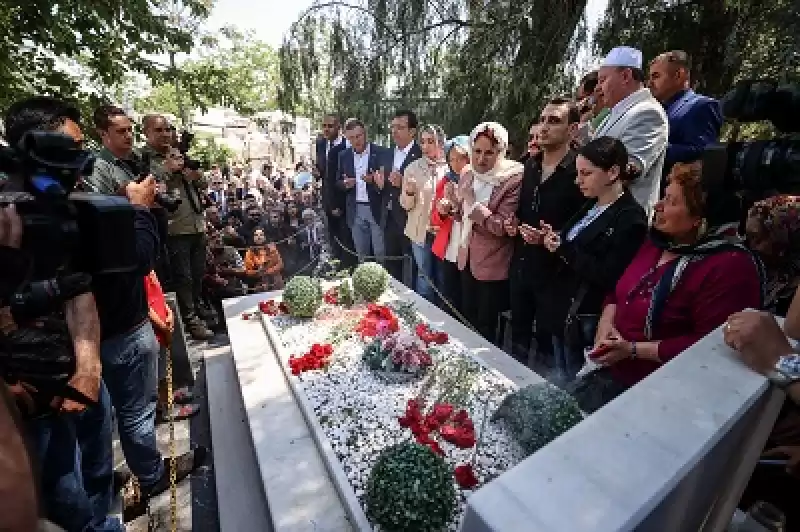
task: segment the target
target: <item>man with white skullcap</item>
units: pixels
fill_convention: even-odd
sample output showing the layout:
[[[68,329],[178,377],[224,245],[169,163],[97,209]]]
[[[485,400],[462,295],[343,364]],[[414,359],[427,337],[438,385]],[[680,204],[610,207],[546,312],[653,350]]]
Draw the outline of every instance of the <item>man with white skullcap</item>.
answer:
[[[668,122],[663,107],[644,86],[644,73],[642,67],[642,54],[640,50],[621,45],[611,50],[604,60],[598,74],[598,82],[604,103],[612,110],[595,132],[594,138],[609,136],[621,140],[626,146],[630,159],[641,171],[641,176],[630,185],[630,191],[650,216],[659,197],[660,183],[668,141]]]

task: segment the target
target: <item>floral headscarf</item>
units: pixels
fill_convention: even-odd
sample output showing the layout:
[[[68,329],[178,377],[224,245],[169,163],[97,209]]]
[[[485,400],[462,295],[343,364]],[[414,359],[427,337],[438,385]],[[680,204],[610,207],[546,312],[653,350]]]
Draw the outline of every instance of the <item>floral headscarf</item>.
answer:
[[[765,309],[774,310],[782,302],[790,301],[800,283],[800,196],[779,195],[755,203],[748,212],[748,220],[755,220],[760,229],[760,237],[768,244],[773,256],[767,258],[767,278],[765,300]]]

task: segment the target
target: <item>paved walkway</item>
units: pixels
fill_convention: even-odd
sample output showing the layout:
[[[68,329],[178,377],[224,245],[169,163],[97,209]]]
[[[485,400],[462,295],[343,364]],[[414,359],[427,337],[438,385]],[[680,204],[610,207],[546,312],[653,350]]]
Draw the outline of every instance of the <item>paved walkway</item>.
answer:
[[[176,531],[181,532],[219,532],[215,479],[211,453],[209,453],[206,464],[188,479],[178,485],[177,494],[177,505],[178,509]],[[204,357],[205,351],[227,350],[227,346],[212,348],[205,343],[188,340],[188,353],[195,380],[194,393],[202,409],[193,419],[180,421],[175,424],[176,454],[187,451],[191,446],[204,445],[210,449],[211,443],[206,387]],[[153,532],[170,532],[170,495],[168,491],[150,501],[150,516],[143,516],[127,524],[127,532],[148,532],[148,521]],[[157,426],[159,448],[166,457],[169,451],[169,427],[167,423]],[[122,453],[115,433],[115,465],[119,466],[123,461]]]

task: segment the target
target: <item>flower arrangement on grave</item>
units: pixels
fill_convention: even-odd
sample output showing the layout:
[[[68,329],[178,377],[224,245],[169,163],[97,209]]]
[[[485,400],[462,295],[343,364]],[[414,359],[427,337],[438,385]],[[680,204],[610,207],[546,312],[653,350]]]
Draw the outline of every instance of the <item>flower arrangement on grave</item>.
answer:
[[[333,351],[333,347],[329,344],[313,344],[309,352],[299,357],[291,355],[289,359],[288,364],[293,375],[297,376],[306,371],[318,370],[324,368],[329,364]]]
[[[422,445],[408,442],[394,445],[384,450],[379,456],[370,474],[365,492],[366,513],[370,520],[388,532],[412,531],[419,532],[434,532],[442,530],[451,518],[456,508],[456,492],[453,483],[453,471],[443,458]]]
[[[548,383],[527,386],[506,396],[492,416],[492,421],[503,419],[511,432],[529,456],[534,453],[580,422],[583,416],[575,399],[568,393]]]
[[[447,403],[435,403],[427,413],[423,411],[424,403],[418,399],[410,399],[407,403],[406,411],[398,420],[401,427],[410,429],[418,444],[427,446],[436,454],[445,455],[436,438],[437,434],[443,440],[461,449],[468,449],[476,445],[476,439],[474,425],[467,411],[463,409],[456,411],[452,405]]]
[[[432,358],[421,341],[413,335],[405,331],[399,331],[394,333],[378,335],[363,349],[363,360],[370,369],[398,373],[405,373],[413,375],[418,375],[424,372],[433,362]]]
[[[388,287],[389,276],[383,266],[374,262],[365,262],[357,267],[352,274],[352,278],[353,290],[357,296],[368,302],[376,302]]]
[[[354,297],[352,287],[349,280],[343,280],[340,284],[330,287],[323,295],[324,302],[331,305],[335,305],[350,306],[354,304]]]
[[[292,316],[299,317],[312,317],[322,304],[323,297],[322,290],[319,280],[306,276],[295,276],[286,284],[283,294],[283,301]]]
[[[359,322],[356,327],[356,332],[360,333],[363,338],[373,338],[381,334],[387,334],[399,331],[399,321],[389,307],[370,303],[368,307],[367,313]]]
[[[262,301],[258,303],[258,312],[243,312],[241,316],[243,320],[248,320],[255,315],[262,314],[260,315],[275,316],[289,313],[288,307],[282,302],[278,303],[277,301],[271,299],[271,300]]]
[[[432,344],[441,345],[446,344],[449,340],[447,333],[431,329],[429,325],[425,323],[418,323],[415,328],[416,335],[424,342],[426,346]]]

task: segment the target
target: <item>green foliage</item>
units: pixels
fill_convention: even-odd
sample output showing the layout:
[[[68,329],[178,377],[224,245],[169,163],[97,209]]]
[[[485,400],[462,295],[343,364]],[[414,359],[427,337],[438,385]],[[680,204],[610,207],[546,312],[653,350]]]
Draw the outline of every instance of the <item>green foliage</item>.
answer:
[[[436,454],[427,447],[414,443],[401,443],[385,449],[378,458],[370,474],[365,495],[366,512],[369,519],[387,532],[413,531],[418,532],[437,532],[443,529],[452,516],[456,506],[456,492],[453,481],[453,472],[444,459]]]
[[[214,138],[209,137],[205,138],[198,137],[195,140],[192,147],[189,152],[190,157],[201,162],[204,168],[209,168],[213,164],[217,164],[221,166],[225,165],[230,160],[235,157],[235,153],[226,145],[217,143]]]
[[[373,302],[378,300],[385,291],[388,285],[389,276],[383,266],[374,262],[365,262],[357,267],[354,271],[352,277],[353,288],[356,295],[368,302]]]
[[[350,279],[344,279],[339,285],[337,289],[338,300],[341,305],[348,307],[353,305],[355,301],[354,293]]]
[[[148,96],[138,99],[135,107],[141,112],[156,111],[181,115],[181,104],[206,110],[215,105],[229,107],[246,116],[276,108],[278,68],[278,57],[276,51],[268,44],[254,38],[251,33],[242,34],[227,28],[224,32],[225,40],[212,42],[213,46],[201,47],[198,51],[200,58],[185,61],[180,68],[177,88],[174,78],[166,77],[156,83]]]
[[[526,386],[506,396],[492,417],[492,421],[504,419],[510,430],[528,455],[533,454],[581,421],[583,416],[574,398],[566,392],[548,383]]]
[[[99,2],[88,0],[74,0],[56,3],[43,0],[10,1],[0,0],[0,98],[1,108],[29,94],[50,94],[72,99],[86,99],[90,96],[81,90],[82,82],[90,81],[107,86],[114,86],[131,70],[155,76],[161,67],[147,57],[171,50],[189,52],[193,43],[193,34],[173,25],[168,18],[166,8],[167,1],[133,0],[125,2]],[[181,0],[183,9],[196,18],[203,19],[211,12],[212,0]],[[74,78],[66,69],[69,60],[80,57],[89,74],[90,80]]]
[[[285,286],[283,294],[283,301],[289,309],[291,315],[297,317],[313,317],[316,312],[322,304],[323,296],[321,286],[318,280],[305,276],[294,276]]]
[[[600,24],[596,38],[597,52],[602,54],[620,43],[641,48],[646,62],[662,52],[674,49],[686,50],[692,58],[692,78],[697,90],[718,98],[726,93],[736,80],[750,78],[800,79],[800,68],[796,56],[799,44],[800,22],[796,0],[776,0],[766,3],[755,0],[709,0],[701,2],[675,2],[667,0],[610,0],[604,20]]]
[[[414,108],[421,121],[441,124],[452,134],[470,131],[480,120],[488,118],[501,122],[520,138],[548,96],[560,92],[572,92],[573,78],[565,74],[564,67],[574,57],[582,37],[581,16],[587,1],[505,0],[478,2],[463,0],[347,0],[332,2],[317,0],[292,27],[280,51],[282,88],[279,100],[282,108],[289,110],[306,107],[322,94],[329,110],[363,119],[371,130],[373,138],[387,133],[387,125],[396,108]]]

